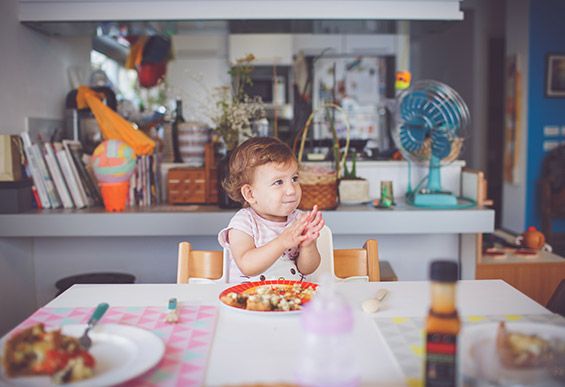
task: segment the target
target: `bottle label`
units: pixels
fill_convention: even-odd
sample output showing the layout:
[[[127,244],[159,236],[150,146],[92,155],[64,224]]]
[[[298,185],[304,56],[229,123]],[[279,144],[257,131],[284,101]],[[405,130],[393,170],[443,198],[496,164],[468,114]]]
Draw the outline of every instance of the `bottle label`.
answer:
[[[433,386],[441,387],[456,386],[456,348],[457,336],[452,334],[432,333],[427,333],[426,350],[425,379],[427,387]]]

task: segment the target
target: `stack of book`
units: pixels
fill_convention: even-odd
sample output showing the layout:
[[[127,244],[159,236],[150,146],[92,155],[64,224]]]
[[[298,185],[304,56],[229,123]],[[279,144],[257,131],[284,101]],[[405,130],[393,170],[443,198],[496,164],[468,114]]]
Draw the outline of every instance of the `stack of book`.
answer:
[[[60,142],[54,142],[32,143],[28,132],[23,132],[21,135],[27,160],[26,168],[29,176],[33,178],[34,185],[33,190],[35,201],[38,208],[81,208],[97,206],[101,206],[103,202],[95,176],[87,166],[81,143],[77,141],[67,140]],[[147,156],[138,157],[135,170],[130,179],[130,191],[128,202],[130,207],[144,207],[159,204],[160,193],[158,159],[156,154]]]
[[[84,154],[80,142],[68,140],[57,142],[32,143],[28,133],[24,131],[21,135],[27,160],[27,172],[33,179],[34,185],[33,190],[36,203],[38,208],[81,208],[102,205],[102,199],[95,179],[89,172],[83,159]]]
[[[158,204],[160,204],[160,175],[159,160],[157,154],[152,155],[137,157],[135,170],[130,179],[129,198],[128,202],[130,207],[146,207]]]

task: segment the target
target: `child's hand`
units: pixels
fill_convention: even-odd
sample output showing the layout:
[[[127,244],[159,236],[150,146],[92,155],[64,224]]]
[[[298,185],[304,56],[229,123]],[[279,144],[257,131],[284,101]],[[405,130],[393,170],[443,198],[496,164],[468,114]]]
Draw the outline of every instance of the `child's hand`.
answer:
[[[306,247],[312,244],[319,236],[319,232],[323,227],[325,223],[322,217],[322,213],[318,210],[318,206],[316,204],[312,210],[305,216],[307,223],[303,233],[307,238],[301,243],[299,247]]]
[[[308,237],[305,232],[306,228],[309,223],[309,220],[307,216],[302,216],[297,219],[284,230],[278,237],[281,241],[285,249],[289,249],[298,246],[300,246],[302,242],[306,240]]]

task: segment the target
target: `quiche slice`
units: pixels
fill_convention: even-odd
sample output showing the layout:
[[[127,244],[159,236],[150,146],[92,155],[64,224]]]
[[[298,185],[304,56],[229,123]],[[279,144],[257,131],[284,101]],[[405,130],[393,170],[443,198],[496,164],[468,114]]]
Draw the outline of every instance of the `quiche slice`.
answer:
[[[531,368],[544,366],[551,355],[551,347],[549,342],[536,335],[529,335],[517,332],[508,331],[505,322],[501,321],[498,328],[496,340],[497,351],[501,362],[505,367],[512,368]]]
[[[51,376],[53,382],[58,384],[74,382],[92,377],[95,363],[94,359],[90,353],[81,347],[77,338],[63,335],[60,329],[48,332],[45,331],[44,324],[39,323],[16,333],[8,339],[5,345],[2,360],[5,372],[8,377],[43,375]]]

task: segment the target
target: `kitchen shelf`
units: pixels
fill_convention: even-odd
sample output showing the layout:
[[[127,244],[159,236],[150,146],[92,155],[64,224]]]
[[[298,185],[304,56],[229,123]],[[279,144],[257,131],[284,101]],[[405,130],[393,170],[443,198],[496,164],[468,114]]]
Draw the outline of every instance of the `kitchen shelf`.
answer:
[[[225,210],[209,205],[190,205],[188,206],[161,206],[127,210],[121,213],[106,213],[103,208],[95,208],[79,210],[38,210],[30,213],[0,215],[0,237],[98,237],[199,235],[204,236],[216,235],[219,230],[227,225],[236,210]],[[493,232],[494,210],[486,208],[476,208],[456,210],[434,210],[411,207],[400,202],[394,209],[376,209],[369,205],[340,206],[336,211],[323,211],[324,218],[334,235],[388,234],[463,234]]]

